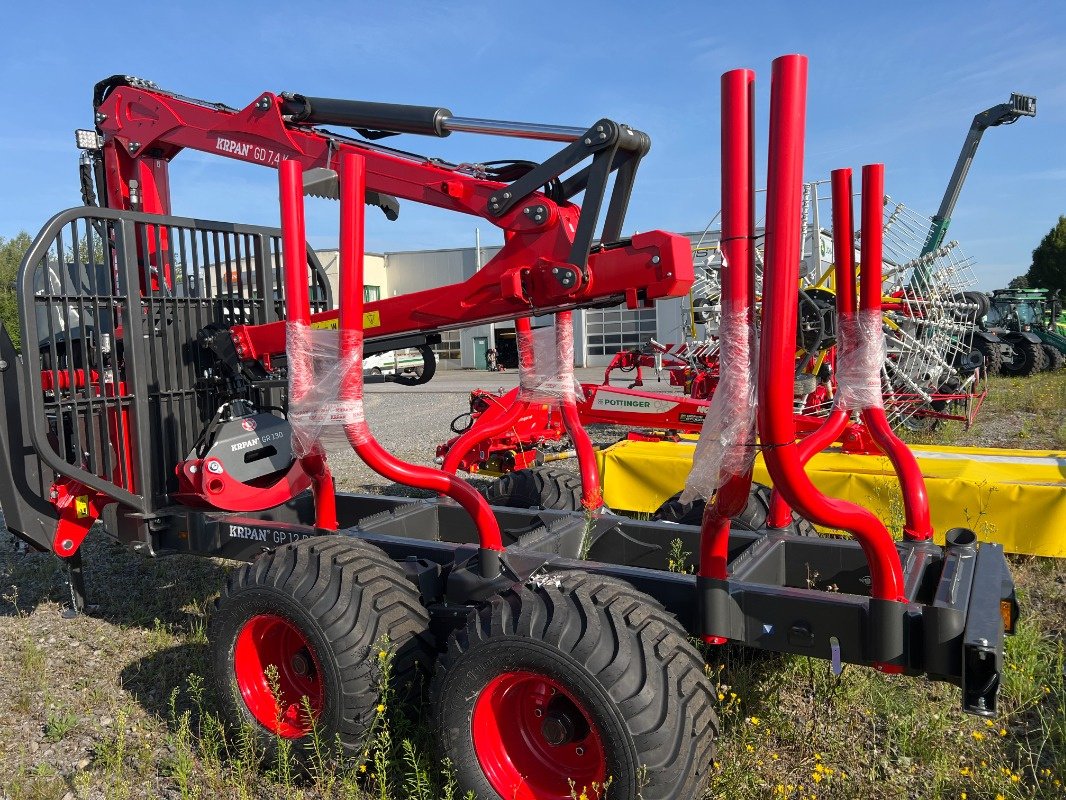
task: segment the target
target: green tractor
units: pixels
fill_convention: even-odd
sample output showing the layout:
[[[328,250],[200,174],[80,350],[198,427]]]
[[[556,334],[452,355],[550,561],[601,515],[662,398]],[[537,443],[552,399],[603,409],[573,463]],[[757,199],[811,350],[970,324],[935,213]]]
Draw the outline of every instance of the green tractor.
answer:
[[[1002,357],[1001,372],[1006,375],[1027,376],[1042,370],[1054,370],[1062,368],[1066,362],[1066,337],[1056,330],[1059,305],[1057,296],[1050,298],[1047,289],[1001,289],[991,293],[989,307],[982,324],[985,330],[995,332],[1002,341],[1001,352]]]

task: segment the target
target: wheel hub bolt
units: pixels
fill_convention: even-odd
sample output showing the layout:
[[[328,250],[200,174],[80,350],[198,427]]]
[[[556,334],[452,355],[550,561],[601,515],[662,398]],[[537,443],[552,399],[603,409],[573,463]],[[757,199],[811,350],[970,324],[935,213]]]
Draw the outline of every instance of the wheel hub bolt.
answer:
[[[555,747],[560,746],[572,740],[574,731],[574,724],[567,715],[554,711],[549,711],[542,724],[541,729],[542,735],[549,745]]]
[[[305,653],[303,651],[295,653],[291,660],[292,667],[295,673],[301,676],[307,676],[310,672],[310,663]]]

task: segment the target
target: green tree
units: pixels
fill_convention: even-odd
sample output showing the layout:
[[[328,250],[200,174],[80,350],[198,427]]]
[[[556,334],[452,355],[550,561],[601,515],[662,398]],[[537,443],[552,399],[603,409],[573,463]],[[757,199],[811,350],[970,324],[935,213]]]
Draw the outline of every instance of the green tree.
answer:
[[[1031,287],[1066,292],[1066,216],[1060,216],[1057,223],[1042,240],[1032,255],[1032,263],[1026,277]]]
[[[1026,275],[1019,275],[1012,279],[1008,284],[1008,289],[1028,289],[1030,286]]]
[[[0,236],[0,320],[8,331],[16,348],[20,346],[20,328],[17,298],[15,287],[19,266],[32,241],[30,235],[24,231],[9,239]]]

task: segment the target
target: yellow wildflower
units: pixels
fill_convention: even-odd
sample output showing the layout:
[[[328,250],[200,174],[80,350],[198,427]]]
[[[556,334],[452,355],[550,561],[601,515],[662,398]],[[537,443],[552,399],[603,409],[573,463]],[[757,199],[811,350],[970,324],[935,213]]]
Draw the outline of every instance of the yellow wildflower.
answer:
[[[385,709],[386,708],[384,704],[379,703],[376,708],[377,712],[380,714],[380,713],[384,713]]]
[[[984,739],[984,734],[980,731],[974,730],[971,734],[973,738],[979,741]]]

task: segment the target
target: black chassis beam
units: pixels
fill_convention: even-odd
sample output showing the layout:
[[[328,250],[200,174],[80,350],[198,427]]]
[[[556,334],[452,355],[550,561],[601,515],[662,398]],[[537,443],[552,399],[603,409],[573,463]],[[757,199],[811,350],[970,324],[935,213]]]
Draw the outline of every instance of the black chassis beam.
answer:
[[[942,548],[928,543],[898,543],[910,603],[887,603],[869,598],[869,571],[860,546],[852,540],[790,536],[782,533],[734,532],[730,539],[730,580],[714,581],[667,570],[671,542],[679,538],[685,551],[698,552],[698,527],[551,511],[496,508],[507,547],[503,557],[504,575],[492,582],[479,578],[477,536],[469,517],[452,501],[340,494],[338,498],[338,517],[357,522],[339,533],[372,542],[405,566],[431,610],[462,621],[470,607],[513,582],[552,581],[557,573],[575,570],[621,578],[661,602],[692,635],[714,635],[760,649],[868,666],[949,682],[962,687],[964,711],[989,716],[994,715],[1003,662],[1004,606],[1008,607],[1011,628],[1017,615],[1013,584],[1001,545],[974,542]],[[175,515],[154,520],[150,531],[137,535],[128,530],[119,538],[151,542],[156,555],[181,552],[249,561],[264,551],[301,539],[333,533],[313,527],[310,498],[302,497],[285,506],[257,514],[223,515],[174,509]],[[133,515],[124,524],[141,525]]]

